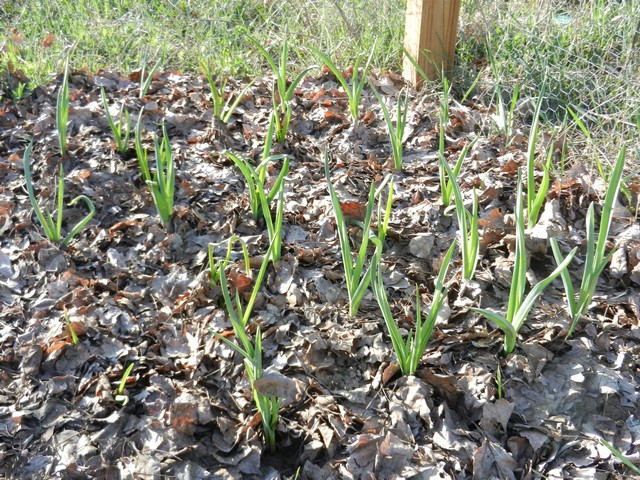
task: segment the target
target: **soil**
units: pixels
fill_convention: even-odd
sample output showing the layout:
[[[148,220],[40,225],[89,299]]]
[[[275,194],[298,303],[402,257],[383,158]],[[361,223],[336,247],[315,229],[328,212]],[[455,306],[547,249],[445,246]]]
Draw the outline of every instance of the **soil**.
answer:
[[[355,318],[349,318],[347,291],[334,214],[324,174],[324,153],[328,154],[331,178],[350,220],[359,219],[371,187],[392,173],[395,185],[392,217],[380,266],[393,313],[405,332],[415,326],[415,290],[418,285],[423,310],[428,310],[444,253],[457,236],[457,221],[441,200],[438,161],[439,96],[434,91],[411,92],[402,172],[393,168],[386,125],[370,87],[365,88],[358,125],[350,122],[346,96],[330,73],[304,80],[294,92],[292,121],[285,143],[273,145],[272,154],[288,154],[291,168],[286,175],[282,259],[269,268],[249,322],[251,335],[261,326],[264,370],[286,376],[296,385],[282,401],[275,453],[266,450],[242,358],[214,334],[235,340],[218,285],[210,280],[208,245],[213,244],[214,259],[225,258],[227,240],[236,234],[246,242],[254,272],[246,275],[239,247],[233,250],[228,276],[244,302],[269,243],[267,228],[252,217],[246,180],[224,151],[260,162],[272,107],[270,77],[256,80],[227,125],[214,120],[209,87],[204,78],[172,72],[157,73],[146,96],[139,98],[139,78],[105,72],[74,71],[70,77],[69,153],[61,157],[54,124],[58,80],[17,102],[4,98],[0,108],[0,476],[19,479],[141,479],[276,478],[428,479],[630,478],[632,474],[599,439],[604,438],[632,462],[640,461],[639,377],[640,227],[632,207],[637,204],[637,183],[630,181],[615,210],[610,240],[620,246],[601,278],[589,313],[569,339],[563,287],[559,278],[544,291],[520,332],[515,352],[504,356],[502,332],[469,308],[475,305],[505,313],[513,265],[514,215],[517,170],[526,164],[527,136],[519,130],[508,142],[497,133],[490,111],[478,97],[462,104],[452,101],[445,133],[445,156],[453,166],[464,146],[476,139],[458,178],[467,202],[476,187],[480,204],[481,259],[473,282],[461,282],[459,253],[449,267],[447,299],[416,376],[401,376],[376,298],[368,291]],[[598,214],[605,187],[589,166],[576,163],[562,172],[555,168],[540,224],[526,234],[530,258],[529,279],[533,284],[556,268],[547,239],[556,235],[565,250],[581,247],[570,269],[577,285],[585,255],[585,214],[592,201]],[[175,208],[170,225],[161,224],[147,185],[141,179],[132,138],[125,153],[118,152],[102,106],[99,87],[104,87],[115,119],[124,106],[135,126],[141,111],[143,142],[153,160],[153,138],[165,123],[176,162]],[[48,241],[24,189],[23,153],[32,138],[31,170],[38,199],[52,210],[59,165],[64,167],[65,203],[82,193],[93,200],[97,215],[65,248]],[[393,112],[402,80],[389,73],[370,78]],[[63,231],[68,232],[87,212],[83,202],[64,209]],[[546,159],[545,147],[560,155],[559,139],[548,138],[538,146],[537,159]],[[349,229],[356,249],[363,231],[353,222]],[[278,176],[281,159],[269,165],[268,183]],[[125,370],[132,363],[134,367],[118,392]],[[79,341],[74,345],[64,311]]]

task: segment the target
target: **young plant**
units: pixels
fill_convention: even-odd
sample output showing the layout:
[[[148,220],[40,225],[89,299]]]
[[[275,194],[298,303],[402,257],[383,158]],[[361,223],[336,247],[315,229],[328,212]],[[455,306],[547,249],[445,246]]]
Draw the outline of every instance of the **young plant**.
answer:
[[[525,240],[525,221],[522,197],[522,182],[520,172],[518,172],[518,180],[515,219],[516,226],[515,259],[506,316],[502,316],[489,310],[478,308],[471,308],[476,312],[481,314],[497,325],[503,332],[505,336],[504,343],[504,354],[510,354],[515,348],[517,334],[525,321],[536,300],[546,287],[566,269],[578,249],[574,248],[549,276],[537,283],[525,298],[527,259]]]
[[[278,262],[281,256],[282,234],[283,236],[282,224],[284,216],[284,199],[285,177],[289,169],[289,158],[285,156],[266,157],[256,169],[244,158],[236,156],[228,151],[227,156],[236,164],[241,171],[249,187],[251,208],[255,218],[263,218],[266,224],[270,243],[273,245],[272,262]],[[267,165],[274,159],[284,157],[284,162],[281,171],[269,193],[265,189],[265,174]],[[270,208],[271,202],[277,196],[275,219],[272,215]]]
[[[543,177],[537,192],[535,182],[535,149],[540,128],[540,115],[545,89],[543,85],[539,95],[536,104],[533,121],[530,132],[528,141],[527,162],[527,224],[529,228],[533,228],[536,224],[541,210],[544,205],[550,182],[550,173],[553,148],[548,149],[546,162],[543,166]]]
[[[506,145],[509,146],[512,140],[514,120],[514,114],[519,96],[520,88],[519,83],[515,87],[507,108],[503,98],[504,91],[500,79],[500,75],[498,71],[498,65],[494,58],[492,49],[487,49],[489,60],[493,73],[493,78],[496,79],[495,92],[498,113],[491,116],[498,127],[503,133],[506,141]]]
[[[157,136],[154,136],[154,145],[156,169],[152,179],[148,163],[147,150],[142,146],[141,137],[141,127],[142,111],[137,122],[135,143],[136,151],[142,178],[150,188],[153,200],[159,215],[166,228],[170,228],[170,224],[173,208],[175,184],[175,175],[174,160],[168,135],[164,123],[162,127],[162,140],[159,140]]]
[[[253,85],[254,81],[251,82],[246,86],[234,97],[230,94],[225,102],[225,94],[227,83],[226,79],[222,80],[219,86],[215,83],[209,66],[203,62],[201,67],[210,87],[214,112],[213,116],[225,124],[227,124],[238,107],[243,98],[251,86]]]
[[[69,57],[67,57],[63,79],[63,83],[58,91],[56,107],[56,124],[61,156],[65,156],[67,152],[67,125],[69,109],[69,85],[68,81],[69,73]]]
[[[63,313],[65,321],[73,345],[78,345],[79,341],[79,339],[71,322],[67,311],[65,307],[64,312],[64,313]]]
[[[422,78],[426,82],[430,82],[431,80],[427,74],[422,68],[415,57],[403,46],[402,48],[404,54],[418,73]],[[422,52],[428,60],[430,60],[426,53]],[[438,70],[436,65],[432,63],[436,68]]]
[[[316,67],[308,67],[299,72],[292,82],[287,87],[287,73],[286,69],[288,57],[288,43],[286,39],[283,44],[279,65],[277,65],[273,57],[267,51],[262,44],[249,35],[249,40],[256,46],[269,65],[275,77],[275,83],[272,94],[274,111],[273,112],[276,122],[276,137],[278,142],[284,142],[291,117],[291,108],[289,104],[294,94],[295,90],[308,71]]]
[[[154,136],[154,144],[156,164],[156,171],[152,182],[147,182],[150,187],[153,199],[159,214],[165,226],[169,224],[173,210],[175,183],[175,175],[174,160],[168,135],[166,130],[166,126],[163,123],[162,130],[162,139],[160,142],[157,136]]]
[[[506,105],[503,99],[503,89],[498,82],[496,85],[497,111],[498,113],[491,116],[498,128],[504,135],[506,141],[506,145],[509,146],[512,140],[513,134],[514,118],[514,114],[519,96],[520,88],[520,84],[514,87],[510,102]]]
[[[587,248],[581,285],[576,297],[574,286],[568,271],[563,271],[561,276],[567,299],[568,312],[572,322],[566,337],[571,335],[580,320],[587,312],[598,282],[600,275],[608,263],[616,248],[607,253],[607,239],[612,219],[613,210],[620,188],[625,160],[626,148],[623,147],[619,154],[611,176],[605,197],[601,216],[597,241],[595,235],[595,208],[593,203],[589,206],[586,217],[586,236]],[[557,264],[566,263],[556,239],[552,238],[551,242],[552,250]]]
[[[32,182],[30,166],[30,158],[32,147],[31,142],[25,151],[23,159],[26,185],[29,198],[38,219],[43,228],[48,239],[54,243],[58,243],[62,242],[62,246],[67,246],[73,238],[93,217],[95,213],[95,208],[91,200],[86,195],[81,195],[74,198],[67,206],[73,206],[81,200],[88,206],[89,213],[62,239],[62,230],[64,186],[64,174],[62,165],[60,165],[57,192],[57,218],[55,221],[52,215],[46,207],[42,211],[35,196]]]
[[[448,186],[452,188],[454,196],[456,213],[458,222],[459,234],[459,242],[463,266],[462,273],[463,280],[470,280],[473,278],[479,257],[478,205],[477,195],[474,188],[473,195],[473,200],[472,213],[465,208],[463,198],[456,178],[456,174],[451,169],[446,160],[440,159],[441,170],[444,170],[449,178]],[[466,155],[467,145],[459,157],[463,157]]]
[[[240,237],[233,235],[227,242],[227,250],[224,262],[229,263],[231,256],[233,242],[239,242],[241,246],[243,255],[245,271],[248,277],[251,273],[249,252],[245,241]],[[214,248],[220,244],[209,243],[208,248],[208,255],[210,279],[212,286],[220,282],[220,273],[217,262],[215,259]]]
[[[607,441],[603,438],[600,437],[600,442],[622,463],[632,471],[640,476],[640,468],[632,463],[631,460],[624,456],[623,454]]]
[[[289,126],[291,120],[292,112],[290,105],[288,103],[284,105],[284,112],[281,112],[280,109],[276,108],[272,111],[270,119],[270,124],[275,125],[274,134],[275,138],[278,143],[282,143],[285,141]]]
[[[283,231],[282,226],[284,215],[284,191],[285,183],[281,181],[278,191],[278,199],[276,205],[275,218],[272,218],[267,197],[264,193],[264,190],[260,190],[259,199],[260,197],[261,207],[267,228],[270,243],[273,245],[272,261],[275,263],[279,261],[281,257],[281,252]]]
[[[146,60],[142,67],[140,75],[140,81],[139,98],[144,98],[147,94],[149,88],[156,72],[160,64],[161,60],[158,60],[151,70],[149,74],[145,77],[146,64]]]
[[[236,290],[235,301],[232,301],[225,273],[224,272],[229,260],[222,260],[217,262],[217,273],[216,277],[220,282],[221,288],[227,311],[232,322],[236,322],[244,329],[247,325],[252,312],[253,307],[264,279],[269,262],[272,260],[272,256],[275,246],[271,243],[266,253],[254,282],[254,286],[250,298],[245,307],[243,307],[238,293]],[[245,269],[248,265],[245,262]],[[210,270],[213,268],[210,263]]]
[[[255,403],[262,422],[264,438],[267,446],[271,451],[275,450],[276,436],[276,428],[282,399],[274,396],[267,396],[259,392],[254,383],[261,379],[263,374],[262,363],[261,327],[257,325],[254,343],[250,341],[246,329],[253,306],[264,277],[274,248],[272,243],[266,254],[256,280],[252,294],[247,306],[243,309],[237,291],[235,297],[235,302],[232,301],[225,272],[227,260],[218,262],[219,279],[226,308],[238,343],[233,342],[219,334],[215,335],[221,340],[232,348],[242,356],[253,394]]]
[[[266,220],[268,210],[264,209],[262,196],[266,201],[268,207],[281,189],[289,169],[289,157],[286,155],[265,156],[256,169],[247,159],[227,151],[226,154],[240,170],[244,177],[249,189],[250,206],[253,215],[256,220],[263,218]],[[272,187],[267,194],[265,187],[267,167],[271,161],[284,159],[281,170]]]
[[[108,102],[104,88],[105,87],[101,87],[101,94],[103,105],[107,119],[114,136],[117,150],[122,154],[123,154],[127,151],[129,138],[131,130],[130,113],[124,109],[124,104],[121,110],[118,123],[116,124],[109,110]],[[123,125],[126,125],[126,133],[124,130]]]
[[[255,386],[255,382],[261,379],[263,374],[262,361],[262,343],[260,326],[256,326],[255,338],[254,343],[252,343],[245,329],[236,321],[232,317],[231,321],[233,330],[238,343],[234,343],[220,334],[216,334],[217,337],[242,356],[257,410],[262,422],[264,439],[268,449],[273,452],[276,446],[276,431],[282,399],[274,396],[267,396],[259,392]],[[224,272],[222,276],[224,279]]]
[[[114,399],[116,403],[120,403],[123,407],[127,404],[129,400],[128,396],[124,394],[125,389],[127,381],[134,367],[134,363],[130,363],[129,365],[123,373],[118,387]]]
[[[335,216],[344,268],[349,300],[349,316],[354,317],[357,313],[359,306],[372,278],[374,269],[380,259],[390,218],[393,196],[393,181],[390,176],[387,176],[377,191],[372,183],[369,194],[364,221],[362,225],[362,241],[355,260],[352,253],[347,226],[347,222],[343,214],[339,200],[330,179],[328,154],[325,150],[325,175]],[[383,189],[387,184],[389,190],[386,207],[383,213],[380,202],[378,208],[378,233],[374,234],[370,227],[375,199],[380,197]],[[369,266],[365,269],[366,256],[370,240],[375,246],[375,251]]]
[[[375,295],[382,312],[398,361],[401,371],[403,375],[414,375],[417,370],[419,362],[425,350],[434,328],[437,317],[446,299],[447,291],[444,282],[454,249],[456,244],[452,244],[445,255],[437,278],[431,307],[423,322],[420,305],[420,294],[416,286],[416,322],[415,329],[409,332],[404,340],[399,328],[393,318],[385,291],[380,269],[378,268],[377,276],[373,276],[373,287]]]
[[[363,69],[360,77],[358,77],[358,70],[360,63],[360,56],[357,57],[352,73],[351,81],[351,85],[349,85],[341,71],[337,67],[333,61],[324,53],[312,47],[308,47],[313,53],[319,57],[322,61],[331,71],[342,86],[348,97],[350,113],[355,127],[359,118],[359,106],[362,93],[364,86],[367,81],[367,77],[375,48],[374,44]]]
[[[439,125],[439,170],[441,194],[441,199],[445,209],[449,207],[451,203],[451,198],[453,194],[453,185],[451,178],[457,179],[460,170],[468,153],[475,144],[475,140],[464,147],[457,160],[452,171],[454,176],[449,175],[449,180],[447,180],[446,170],[442,166],[446,161],[444,153],[445,151],[445,135],[446,127],[449,121],[449,115],[448,102],[450,87],[447,79],[443,75],[442,79],[443,89],[443,97],[440,102]]]
[[[142,133],[141,129],[142,119],[143,110],[141,110],[138,117],[134,134],[135,134],[134,144],[137,158],[141,174],[142,179],[144,183],[151,181],[152,179],[148,164],[148,157],[146,148],[142,145]]]
[[[371,86],[374,93],[381,107],[385,121],[387,125],[388,129],[395,168],[400,171],[402,170],[403,147],[404,133],[406,123],[408,108],[408,98],[409,100],[408,90],[405,90],[403,99],[398,98],[396,108],[396,120],[394,125],[389,112],[382,98],[375,88]]]

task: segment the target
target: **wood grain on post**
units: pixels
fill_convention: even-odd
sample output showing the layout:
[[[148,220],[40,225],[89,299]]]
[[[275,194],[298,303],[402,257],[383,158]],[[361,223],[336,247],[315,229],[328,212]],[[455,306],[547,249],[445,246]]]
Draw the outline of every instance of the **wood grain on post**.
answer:
[[[443,68],[447,71],[451,67],[454,57],[460,7],[461,0],[407,0],[405,34],[404,47],[418,63],[420,67],[427,75],[429,79],[436,81],[439,77],[439,71]],[[423,78],[405,55],[403,66],[403,77],[417,87],[423,82]]]

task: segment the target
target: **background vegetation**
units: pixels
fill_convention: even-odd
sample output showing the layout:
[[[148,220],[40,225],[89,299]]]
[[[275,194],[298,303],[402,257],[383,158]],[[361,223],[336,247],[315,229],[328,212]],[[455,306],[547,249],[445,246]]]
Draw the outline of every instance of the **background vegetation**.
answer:
[[[0,3],[0,30],[2,49],[0,60],[0,87],[4,96],[24,98],[35,86],[51,82],[63,69],[66,56],[72,44],[71,66],[92,71],[102,68],[128,73],[159,61],[163,70],[198,71],[203,61],[220,75],[256,75],[264,65],[264,59],[246,36],[251,35],[277,55],[284,39],[288,40],[294,62],[299,69],[318,62],[307,47],[313,47],[332,56],[340,67],[352,65],[357,55],[375,48],[372,63],[376,69],[401,70],[405,2],[394,0],[290,0],[282,3],[266,0],[88,0],[81,2],[66,0],[19,0]],[[637,146],[640,126],[640,0],[561,0],[527,1],[463,0],[456,68],[452,83],[458,98],[472,86],[474,95],[491,106],[508,105],[517,91],[519,103],[515,113],[529,113],[527,107],[545,85],[543,118],[548,125],[571,132],[573,143],[589,148],[611,163],[623,143]],[[574,125],[566,107],[571,107],[587,125],[592,142]],[[637,165],[638,147],[630,149],[631,163]],[[11,78],[9,72],[22,72],[17,78]]]

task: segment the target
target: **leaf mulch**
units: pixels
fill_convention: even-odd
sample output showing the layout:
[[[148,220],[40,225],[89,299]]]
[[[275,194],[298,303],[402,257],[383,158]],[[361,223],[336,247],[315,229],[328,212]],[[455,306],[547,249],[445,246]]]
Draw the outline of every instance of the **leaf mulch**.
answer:
[[[123,479],[292,478],[309,479],[427,479],[629,478],[631,474],[598,440],[602,436],[636,464],[640,459],[639,377],[640,345],[640,227],[629,206],[637,202],[638,183],[630,182],[630,199],[621,196],[612,227],[613,240],[623,245],[602,277],[588,317],[569,341],[560,280],[551,285],[531,313],[512,356],[502,356],[502,334],[468,308],[475,305],[505,311],[512,263],[516,168],[525,164],[526,136],[518,133],[508,149],[503,138],[492,134],[491,111],[477,103],[450,105],[451,120],[446,129],[446,154],[452,163],[466,143],[480,136],[459,177],[468,200],[476,186],[481,204],[482,260],[473,283],[462,286],[455,279],[417,376],[400,378],[376,300],[369,291],[356,318],[348,318],[342,265],[322,161],[325,147],[330,153],[332,179],[343,202],[365,202],[370,186],[391,171],[386,127],[371,91],[365,90],[361,125],[354,129],[348,120],[347,100],[330,74],[304,80],[294,95],[294,119],[286,142],[273,148],[292,157],[287,178],[283,257],[277,267],[270,267],[251,320],[262,325],[265,368],[293,379],[297,388],[283,402],[275,454],[266,452],[242,361],[213,334],[232,335],[218,288],[209,283],[206,247],[237,234],[245,239],[256,264],[267,249],[266,228],[252,219],[244,179],[222,152],[226,149],[259,160],[271,109],[271,80],[265,77],[252,86],[228,126],[213,122],[209,88],[201,78],[169,72],[156,75],[146,98],[138,99],[138,79],[104,72],[72,72],[68,157],[59,158],[55,126],[56,85],[39,88],[18,103],[3,99],[0,108],[0,474],[8,478]],[[397,173],[392,223],[381,266],[394,313],[404,328],[412,328],[417,284],[427,307],[443,254],[456,236],[456,223],[439,202],[437,95],[428,91],[413,95],[407,130],[405,169]],[[115,118],[124,104],[135,123],[141,110],[147,148],[165,121],[177,161],[176,202],[171,234],[163,228],[140,176],[134,151],[117,154],[100,99],[99,87],[105,87]],[[555,268],[546,239],[558,234],[565,249],[581,244],[580,259],[585,259],[584,217],[589,203],[603,197],[604,186],[586,166],[576,165],[553,183],[541,222],[529,236],[531,282]],[[21,158],[31,136],[34,140],[32,170],[38,198],[51,201],[58,165],[64,165],[66,199],[86,194],[96,205],[97,215],[66,249],[51,244],[43,235],[26,194]],[[371,80],[391,104],[403,82],[388,73]],[[130,400],[123,406],[114,399],[125,368],[135,364],[123,394]],[[83,204],[65,209],[65,229],[86,215]],[[64,317],[65,308],[81,342],[73,346]]]

